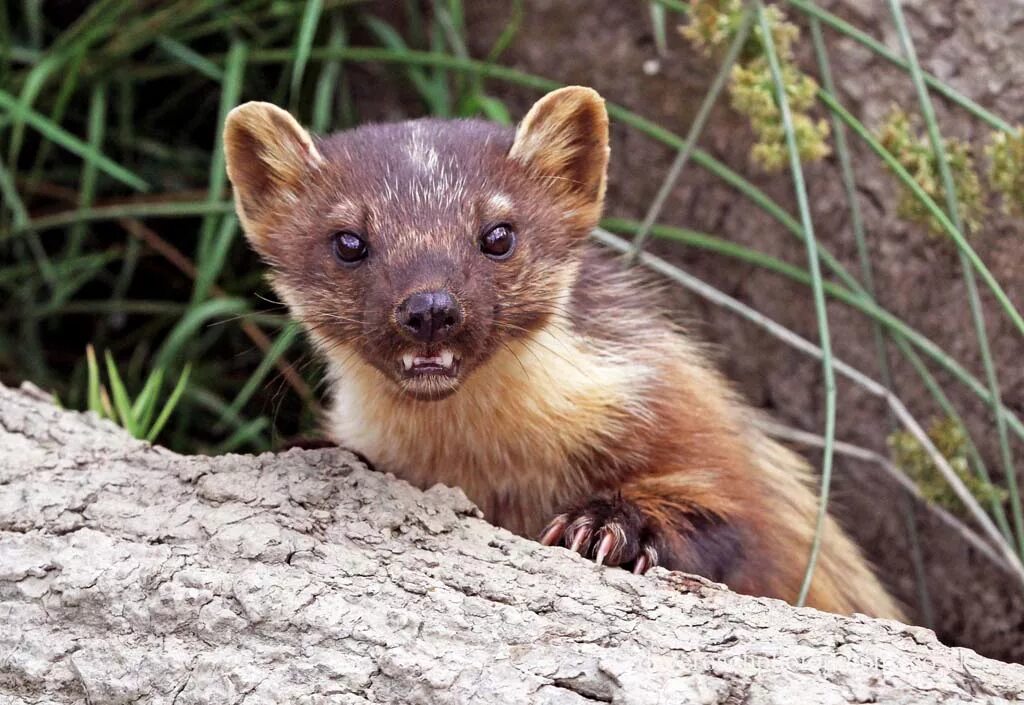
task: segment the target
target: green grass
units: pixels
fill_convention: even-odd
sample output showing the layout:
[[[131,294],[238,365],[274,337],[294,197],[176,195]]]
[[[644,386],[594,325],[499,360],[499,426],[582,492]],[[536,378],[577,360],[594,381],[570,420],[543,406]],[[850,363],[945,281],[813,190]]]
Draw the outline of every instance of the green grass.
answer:
[[[12,48],[0,60],[0,373],[8,384],[26,378],[55,391],[65,404],[111,416],[135,434],[186,452],[263,451],[292,436],[316,432],[319,370],[304,340],[262,280],[262,268],[245,245],[228,191],[219,132],[227,111],[244,99],[271,100],[288,107],[318,132],[351,127],[362,119],[353,87],[384,81],[407,97],[410,115],[480,116],[511,125],[515,117],[491,91],[511,86],[533,96],[556,87],[567,77],[531,75],[501,63],[526,12],[521,0],[503,6],[505,25],[493,45],[476,57],[469,47],[463,2],[440,0],[426,13],[417,2],[403,2],[399,20],[389,24],[372,4],[353,0],[307,0],[303,2],[171,0],[148,12],[129,0],[100,0],[80,17],[59,27],[32,2],[12,5],[0,27],[0,44]],[[615,218],[615,202],[604,227],[632,237],[632,245],[605,231],[597,240],[687,286],[696,284],[681,268],[641,252],[651,240],[705,257],[739,260],[804,286],[818,324],[817,345],[789,337],[770,322],[703,289],[711,300],[779,333],[779,338],[822,360],[826,404],[821,508],[827,507],[835,418],[844,411],[831,378],[838,372],[887,401],[892,429],[906,429],[944,478],[943,459],[894,392],[889,360],[905,359],[917,376],[898,385],[920,384],[962,435],[965,461],[983,484],[1002,484],[1011,500],[1007,511],[994,493],[975,499],[956,474],[946,478],[982,534],[1016,570],[1024,550],[1024,526],[1012,452],[1024,437],[1024,422],[1002,402],[985,316],[1008,318],[1016,336],[1024,335],[1024,319],[963,228],[947,168],[944,198],[931,198],[836,93],[829,60],[837,37],[851,38],[907,74],[941,167],[946,162],[932,100],[947,101],[986,129],[1012,132],[1010,123],[921,70],[896,1],[892,28],[904,42],[899,53],[808,0],[776,3],[809,21],[817,74],[820,79],[816,109],[829,119],[858,254],[857,272],[846,267],[832,250],[838,240],[816,234],[786,96],[784,71],[774,53],[761,2],[751,1],[730,50],[708,61],[710,89],[692,126],[666,126],[646,119],[641,106],[607,105],[614,122],[678,154],[642,223]],[[970,311],[983,363],[980,375],[881,304],[860,206],[852,144],[862,142],[938,222],[962,261]],[[705,122],[751,42],[744,32],[756,26],[772,70],[771,93],[780,109],[790,174],[778,177],[792,184],[796,215],[753,184],[753,175],[724,163],[698,145]],[[784,262],[712,235],[659,224],[683,167],[704,170],[768,216],[806,249],[803,262]],[[861,313],[874,327],[880,382],[842,363],[843,351],[831,351],[826,300]],[[662,62],[671,59],[675,25],[688,20],[688,2],[655,0],[647,5]],[[992,444],[971,436],[954,401],[968,393],[990,409]],[[990,444],[1000,449],[995,463],[977,450]],[[804,589],[814,575],[814,544]],[[87,345],[105,351],[100,365]],[[996,306],[980,306],[987,295]]]
[[[104,358],[108,383],[104,385],[94,349],[89,345],[86,350],[87,378],[87,409],[118,423],[133,436],[152,442],[158,437],[173,413],[187,387],[191,369],[187,364],[166,400],[161,397],[166,367],[154,367],[136,397],[132,399],[113,358],[108,350]]]
[[[761,40],[770,68],[776,100],[781,114],[790,166],[806,245],[813,300],[820,344],[825,394],[825,441],[823,453],[819,507],[816,523],[816,529],[807,566],[797,602],[801,606],[805,603],[813,578],[814,569],[820,552],[821,538],[826,519],[834,456],[837,395],[828,317],[816,239],[797,141],[787,96],[787,90],[773,38],[773,34],[763,3],[758,0],[755,4]]]

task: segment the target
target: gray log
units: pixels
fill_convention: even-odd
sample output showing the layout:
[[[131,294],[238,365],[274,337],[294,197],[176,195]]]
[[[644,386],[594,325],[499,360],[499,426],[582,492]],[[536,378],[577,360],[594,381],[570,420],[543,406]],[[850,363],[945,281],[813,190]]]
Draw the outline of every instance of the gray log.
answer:
[[[488,525],[460,491],[439,487],[423,492],[367,468],[345,451],[293,451],[279,455],[186,457],[132,439],[108,422],[60,410],[33,395],[0,388],[0,703],[590,703],[705,703],[1002,702],[1024,697],[1024,667],[986,659],[969,650],[943,647],[928,630],[860,617],[846,618],[738,595],[704,581],[659,570],[645,577],[596,566],[566,551],[544,547]]]

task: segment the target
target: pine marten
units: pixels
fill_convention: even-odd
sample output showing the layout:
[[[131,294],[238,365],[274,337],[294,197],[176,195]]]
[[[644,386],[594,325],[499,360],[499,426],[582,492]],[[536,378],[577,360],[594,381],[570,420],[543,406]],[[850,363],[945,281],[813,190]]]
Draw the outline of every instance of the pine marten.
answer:
[[[756,417],[713,368],[701,347],[669,320],[646,281],[587,241],[602,212],[609,155],[608,119],[602,98],[588,87],[567,87],[548,94],[534,105],[516,130],[480,120],[422,120],[367,125],[322,138],[310,136],[289,113],[268,103],[250,102],[231,111],[223,133],[227,168],[247,239],[272,269],[272,284],[327,361],[330,398],[326,435],[363,455],[372,465],[424,488],[440,483],[461,487],[490,521],[521,535],[568,548],[601,563],[644,573],[654,565],[701,575],[742,592],[795,602],[809,555],[817,504],[807,463],[757,430]],[[899,618],[900,612],[849,538],[829,519],[807,603],[822,610]]]

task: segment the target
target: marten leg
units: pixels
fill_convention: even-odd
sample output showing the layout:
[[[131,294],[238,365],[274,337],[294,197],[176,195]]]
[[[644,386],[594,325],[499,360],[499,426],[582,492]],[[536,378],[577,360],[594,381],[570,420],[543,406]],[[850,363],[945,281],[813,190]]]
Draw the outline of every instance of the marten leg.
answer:
[[[549,523],[539,540],[546,545],[562,545],[602,564],[621,566],[641,574],[654,565],[704,576],[718,582],[725,582],[743,557],[741,532],[712,508],[694,502],[692,498],[665,496],[664,489],[654,486],[625,487],[617,491],[601,493],[564,511]]]

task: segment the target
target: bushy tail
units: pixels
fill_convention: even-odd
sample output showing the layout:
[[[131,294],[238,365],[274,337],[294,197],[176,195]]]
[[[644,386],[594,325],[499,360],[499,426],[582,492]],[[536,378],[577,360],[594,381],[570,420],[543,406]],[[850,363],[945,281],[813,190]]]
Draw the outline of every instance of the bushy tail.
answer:
[[[859,548],[831,516],[826,519],[819,556],[807,600],[809,606],[824,610],[848,614],[857,612],[877,617],[906,621],[902,609],[881,584]],[[818,506],[817,484],[811,468],[801,456],[768,437],[760,428],[764,421],[754,417],[750,426],[751,451],[764,477],[773,489],[778,499],[777,509],[783,515],[781,524],[793,532],[790,539],[797,555],[792,562],[792,572],[787,581],[795,586],[792,601],[796,601],[815,531]]]

